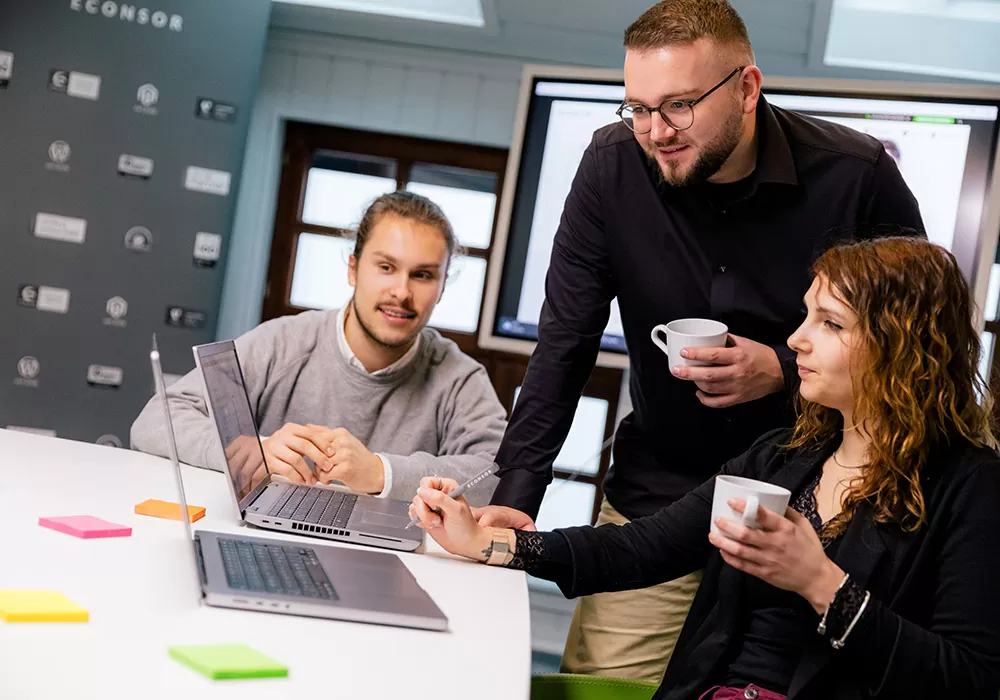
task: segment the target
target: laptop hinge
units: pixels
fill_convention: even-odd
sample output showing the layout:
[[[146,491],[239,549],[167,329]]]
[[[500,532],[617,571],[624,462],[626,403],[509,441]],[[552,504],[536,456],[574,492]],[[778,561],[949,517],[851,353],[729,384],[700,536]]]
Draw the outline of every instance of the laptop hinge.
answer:
[[[202,544],[199,536],[196,534],[194,538],[194,542],[198,572],[203,588],[208,585],[207,572],[202,551]]]

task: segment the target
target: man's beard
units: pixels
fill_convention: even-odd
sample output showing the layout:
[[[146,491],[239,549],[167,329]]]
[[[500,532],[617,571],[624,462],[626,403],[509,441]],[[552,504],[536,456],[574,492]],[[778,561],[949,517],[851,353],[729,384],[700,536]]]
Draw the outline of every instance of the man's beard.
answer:
[[[735,109],[729,116],[719,137],[705,147],[685,176],[679,176],[667,166],[668,172],[664,172],[664,168],[655,157],[655,149],[680,145],[675,141],[658,143],[650,142],[646,156],[654,163],[660,182],[675,187],[684,187],[703,183],[719,171],[739,144],[742,134],[742,113]]]
[[[374,342],[384,348],[389,349],[396,349],[404,347],[412,342],[416,334],[419,333],[419,329],[412,335],[407,337],[400,341],[396,342],[389,342],[378,336],[365,322],[362,316],[358,311],[356,300],[353,296],[351,300],[352,311],[362,331]]]

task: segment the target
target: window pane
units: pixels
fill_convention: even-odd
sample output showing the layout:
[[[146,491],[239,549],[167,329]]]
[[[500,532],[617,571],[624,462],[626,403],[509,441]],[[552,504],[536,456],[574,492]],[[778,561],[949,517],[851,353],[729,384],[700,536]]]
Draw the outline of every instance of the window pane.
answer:
[[[593,397],[583,396],[579,401],[570,430],[561,450],[555,460],[554,466],[559,469],[591,476],[598,475],[609,405],[608,401]],[[515,405],[519,396],[520,386],[515,391]]]
[[[354,247],[353,239],[301,232],[298,241],[289,302],[295,306],[320,309],[341,308],[354,293],[348,282],[348,261]],[[430,324],[438,328],[472,333],[476,332],[486,270],[486,260],[479,258],[458,255],[452,262],[444,295],[431,316]]]
[[[477,330],[486,272],[486,259],[468,256],[456,256],[451,262],[444,295],[431,316],[430,325],[443,329],[472,333]]]
[[[396,164],[392,160],[341,153],[321,152],[315,156],[308,175],[302,217],[305,223],[352,230],[356,227],[369,204],[380,195],[396,190]]]
[[[556,528],[591,524],[592,511],[597,488],[593,485],[557,478],[548,486],[535,522],[538,531],[550,531]],[[559,589],[554,583],[529,576],[528,585],[536,589],[555,593],[559,593]]]
[[[291,304],[299,307],[320,309],[339,308],[351,297],[353,291],[348,282],[348,261],[355,243],[350,239],[309,233],[301,233],[298,238],[290,299]]]
[[[421,163],[417,163],[411,168],[410,179],[406,189],[429,198],[441,208],[450,221],[461,244],[465,246],[485,249],[490,245],[496,201],[497,177],[495,173]]]
[[[987,387],[990,388],[992,377],[991,371],[994,351],[995,337],[994,333],[985,332],[981,334],[981,355],[979,365],[979,371]]]
[[[983,311],[984,320],[988,322],[993,321],[997,319],[998,306],[1000,306],[1000,264],[994,263],[991,267],[988,285],[988,290]]]
[[[596,486],[592,484],[556,478],[547,489],[536,520],[536,526],[539,531],[550,531],[557,528],[591,524],[592,513],[596,494]]]

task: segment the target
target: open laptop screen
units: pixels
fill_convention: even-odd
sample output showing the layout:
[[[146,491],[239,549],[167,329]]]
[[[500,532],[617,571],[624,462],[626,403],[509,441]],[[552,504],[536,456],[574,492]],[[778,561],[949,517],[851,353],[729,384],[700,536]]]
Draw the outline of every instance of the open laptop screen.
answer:
[[[233,341],[227,341],[195,347],[212,412],[225,453],[228,469],[237,499],[242,506],[243,499],[267,476],[263,453]]]

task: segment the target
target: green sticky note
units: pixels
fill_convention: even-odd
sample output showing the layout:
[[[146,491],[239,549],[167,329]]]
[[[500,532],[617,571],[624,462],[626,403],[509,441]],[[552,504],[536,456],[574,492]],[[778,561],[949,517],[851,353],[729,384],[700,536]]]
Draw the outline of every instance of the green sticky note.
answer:
[[[287,677],[288,673],[287,667],[243,644],[224,645],[175,646],[169,649],[170,656],[211,679],[235,679],[281,677]]]

